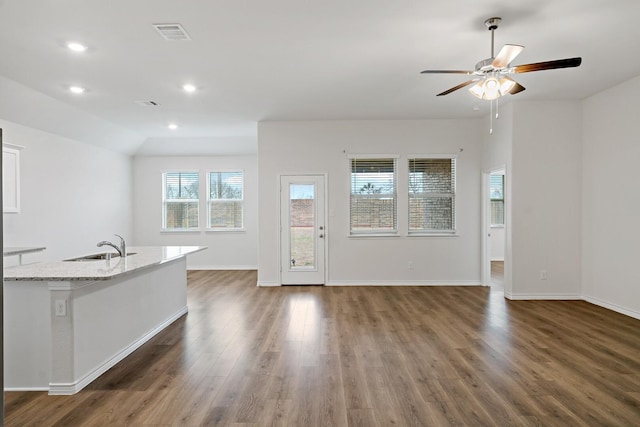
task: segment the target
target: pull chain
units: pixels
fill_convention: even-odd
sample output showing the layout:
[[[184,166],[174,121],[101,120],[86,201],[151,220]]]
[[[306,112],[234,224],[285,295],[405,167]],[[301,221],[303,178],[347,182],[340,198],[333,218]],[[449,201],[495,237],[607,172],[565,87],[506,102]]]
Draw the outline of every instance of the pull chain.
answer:
[[[491,100],[490,103],[490,130],[489,132],[491,136],[493,133],[493,100]]]
[[[498,119],[499,119],[499,98],[496,98],[496,113],[495,118]]]

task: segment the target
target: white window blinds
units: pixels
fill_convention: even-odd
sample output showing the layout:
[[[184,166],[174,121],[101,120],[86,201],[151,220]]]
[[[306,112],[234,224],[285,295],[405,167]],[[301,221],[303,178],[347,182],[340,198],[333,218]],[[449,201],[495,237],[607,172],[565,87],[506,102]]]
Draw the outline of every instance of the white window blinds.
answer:
[[[197,229],[199,220],[199,176],[198,172],[167,172],[163,174],[163,229]]]
[[[397,167],[395,158],[350,158],[351,176],[350,219],[350,228],[351,234],[363,234],[393,232],[397,232]]]
[[[242,171],[231,171],[225,172],[215,171],[208,173],[208,228],[220,230],[229,229],[239,229],[243,227],[243,193],[244,183]]]
[[[490,176],[490,188],[491,210],[491,225],[504,225],[504,175],[492,174]]]
[[[409,233],[455,233],[455,192],[456,162],[455,158],[412,158],[408,160],[409,172]]]

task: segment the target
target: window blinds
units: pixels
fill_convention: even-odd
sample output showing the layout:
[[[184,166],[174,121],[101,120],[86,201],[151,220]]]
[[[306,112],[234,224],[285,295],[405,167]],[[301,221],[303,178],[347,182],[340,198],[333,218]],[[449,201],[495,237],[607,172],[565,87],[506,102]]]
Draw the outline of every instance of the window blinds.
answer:
[[[208,172],[208,179],[209,188],[208,195],[208,227],[215,229],[238,229],[243,227],[243,171],[233,171],[231,172]]]
[[[490,188],[491,210],[491,225],[504,225],[504,175],[496,175],[492,174],[490,177]]]
[[[395,158],[370,158],[362,159],[354,158],[350,160],[351,174],[350,219],[350,229],[352,234],[359,234],[389,232],[397,232],[397,167]]]
[[[199,216],[199,176],[198,172],[168,172],[163,174],[164,197],[163,206],[163,229],[187,229],[198,228]]]
[[[413,158],[408,160],[409,172],[409,233],[438,232],[455,232],[455,190],[456,162],[455,158]]]

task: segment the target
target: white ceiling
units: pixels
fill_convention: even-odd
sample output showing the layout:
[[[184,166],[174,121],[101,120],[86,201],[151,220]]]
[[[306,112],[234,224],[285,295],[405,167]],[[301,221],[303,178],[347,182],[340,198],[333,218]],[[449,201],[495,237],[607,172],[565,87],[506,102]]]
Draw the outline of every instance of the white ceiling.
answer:
[[[640,0],[526,0],[510,1],[446,0],[111,0],[0,0],[0,75],[139,136],[141,152],[152,153],[154,143],[173,154],[172,141],[188,141],[191,148],[209,143],[223,152],[234,151],[224,144],[225,139],[240,152],[255,150],[257,122],[267,120],[418,119],[486,116],[488,107],[463,90],[439,98],[434,95],[467,79],[461,75],[420,75],[422,69],[472,69],[476,62],[490,56],[490,35],[483,23],[487,17],[500,16],[504,20],[496,33],[496,51],[507,42],[527,47],[514,63],[518,64],[581,56],[584,62],[580,68],[543,71],[515,76],[527,90],[511,98],[515,100],[581,99],[640,74]],[[190,41],[165,41],[151,25],[155,23],[181,23],[191,37]],[[81,41],[90,47],[83,55],[71,52],[64,45],[69,40]],[[72,83],[87,87],[87,92],[79,97],[66,90]],[[189,95],[180,90],[185,81],[198,85],[197,93]],[[139,100],[159,101],[161,107],[142,107],[134,103]],[[165,125],[175,121],[181,128],[171,132]]]

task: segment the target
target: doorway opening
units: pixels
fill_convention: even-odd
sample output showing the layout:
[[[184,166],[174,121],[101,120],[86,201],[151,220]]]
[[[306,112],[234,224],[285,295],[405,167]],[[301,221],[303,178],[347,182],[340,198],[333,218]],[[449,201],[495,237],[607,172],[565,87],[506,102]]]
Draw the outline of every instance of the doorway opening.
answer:
[[[489,172],[488,174],[484,174],[486,181],[485,202],[487,207],[486,212],[486,219],[485,223],[487,240],[485,246],[485,258],[486,262],[485,267],[486,275],[485,283],[490,286],[492,291],[503,292],[505,287],[504,270],[506,242],[506,193],[505,189],[506,181],[506,175],[504,167]]]

